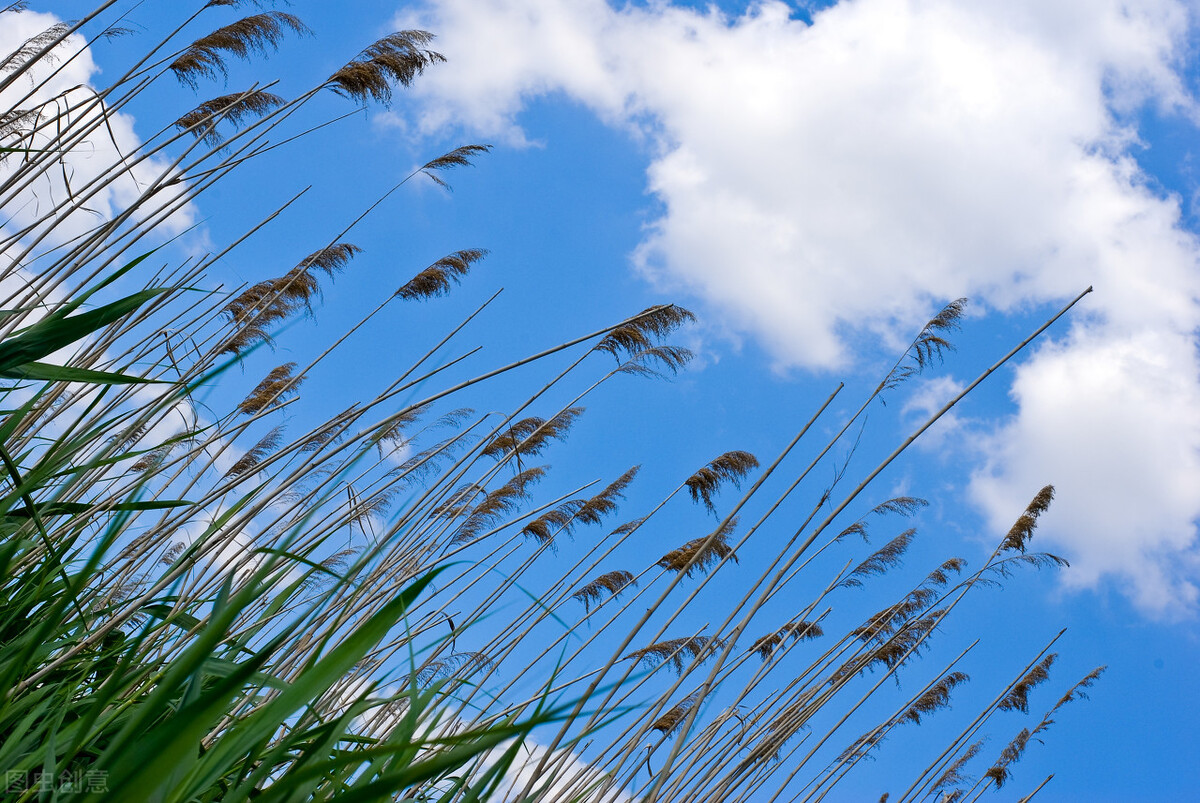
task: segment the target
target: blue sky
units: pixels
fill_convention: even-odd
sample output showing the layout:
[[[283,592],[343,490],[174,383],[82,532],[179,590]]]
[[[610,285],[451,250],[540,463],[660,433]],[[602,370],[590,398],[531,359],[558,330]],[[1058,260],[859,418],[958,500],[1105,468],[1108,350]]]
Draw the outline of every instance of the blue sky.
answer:
[[[316,32],[269,62],[287,95],[328,74],[380,33],[400,27],[428,28],[449,61],[428,72],[388,110],[376,108],[313,135],[303,150],[280,150],[195,204],[206,241],[219,244],[310,183],[314,189],[264,237],[225,262],[223,281],[254,281],[267,274],[281,239],[303,255],[415,166],[464,141],[496,146],[473,169],[452,173],[453,194],[422,182],[388,203],[352,238],[366,250],[354,275],[339,278],[327,301],[376,300],[435,258],[460,247],[485,247],[493,252],[463,287],[436,307],[405,307],[404,319],[373,322],[329,374],[310,380],[332,411],[385,384],[403,364],[407,339],[466,313],[503,286],[478,333],[485,347],[476,364],[491,367],[668,299],[695,310],[701,321],[683,336],[699,359],[671,384],[625,380],[601,389],[567,448],[551,455],[561,474],[587,481],[642,463],[645,489],[630,494],[631,512],[722,450],[745,449],[770,460],[839,380],[848,384],[828,421],[854,409],[923,322],[953,297],[972,299],[956,353],[875,408],[852,467],[865,472],[923,417],[1089,284],[1096,291],[1016,362],[998,372],[878,480],[877,500],[897,490],[928,498],[912,571],[951,553],[979,562],[1041,485],[1052,482],[1060,493],[1035,542],[1071,560],[1071,570],[1021,576],[976,598],[970,611],[987,637],[972,657],[977,699],[1063,626],[1056,690],[1102,663],[1110,668],[1088,703],[1074,705],[1017,768],[1021,792],[1057,772],[1039,800],[1187,799],[1200,781],[1190,756],[1200,751],[1199,643],[1200,385],[1195,336],[1200,320],[1200,168],[1196,163],[1200,7],[1183,0],[953,2],[949,0],[854,0],[833,4],[655,2],[616,6],[601,0],[434,0],[411,4],[365,1],[293,7]],[[907,760],[946,732],[926,726],[897,737],[845,787],[846,800],[879,793]],[[357,303],[326,303],[316,323],[297,326],[296,354],[354,322]],[[520,397],[524,376],[463,402],[502,410]],[[156,96],[129,110],[138,136],[149,137]],[[307,112],[314,122],[349,108],[326,97]],[[153,28],[164,12],[147,6],[131,18]],[[120,53],[115,43],[96,50],[101,71]],[[229,85],[262,74],[257,65],[233,72]],[[77,3],[34,5],[70,17]],[[705,527],[701,512],[680,526]]]

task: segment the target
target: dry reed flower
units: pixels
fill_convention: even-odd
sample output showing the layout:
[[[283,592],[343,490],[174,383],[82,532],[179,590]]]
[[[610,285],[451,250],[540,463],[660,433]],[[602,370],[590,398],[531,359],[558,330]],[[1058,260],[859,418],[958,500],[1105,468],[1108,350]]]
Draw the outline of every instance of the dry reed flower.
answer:
[[[261,117],[283,105],[286,101],[280,96],[259,90],[245,92],[228,94],[203,102],[194,109],[178,118],[173,124],[177,128],[190,131],[210,146],[215,147],[221,143],[222,139],[217,129],[217,122],[226,120],[236,127],[249,117]]]
[[[46,47],[64,39],[71,32],[71,24],[59,22],[24,41],[19,47],[0,61],[0,73],[14,71],[26,65],[32,59],[43,51]],[[48,65],[53,64],[57,59],[50,50],[41,56],[41,60]],[[8,10],[21,10],[19,9],[4,9]]]
[[[438,173],[457,167],[473,166],[472,158],[491,151],[492,146],[484,144],[471,144],[458,147],[424,164],[418,171],[446,190],[453,189]]]
[[[961,671],[957,671],[946,674],[920,696],[899,718],[899,722],[911,722],[919,725],[923,716],[949,706],[951,691],[957,686],[968,681],[970,677]]]
[[[754,642],[750,649],[764,662],[770,659],[776,649],[786,641],[805,641],[824,636],[824,631],[817,622],[800,621],[787,624],[774,633],[761,637]]]
[[[441,258],[423,270],[395,292],[394,296],[407,300],[432,298],[444,295],[470,271],[472,265],[489,253],[484,249],[463,249]]]
[[[624,499],[624,492],[635,478],[641,466],[634,466],[625,472],[601,491],[584,502],[576,513],[576,519],[586,525],[600,524],[604,517],[616,512],[618,508],[617,500]]]
[[[700,698],[700,693],[698,690],[685,698],[661,716],[651,725],[651,729],[660,732],[664,739],[674,734],[686,719],[687,715],[698,702]]]
[[[226,477],[236,477],[252,471],[259,463],[281,446],[284,428],[282,424],[273,428],[239,459],[231,467],[226,473]]]
[[[1096,683],[1106,667],[1102,666],[1093,670],[1071,687],[1068,691],[1044,716],[1037,726],[1031,731],[1024,727],[1005,747],[994,764],[984,773],[984,777],[995,783],[999,789],[1011,776],[1011,766],[1020,760],[1031,741],[1042,742],[1037,736],[1047,730],[1055,721],[1052,716],[1065,705],[1078,699],[1088,699],[1086,691]]]
[[[861,587],[864,578],[883,574],[900,563],[904,554],[910,546],[916,535],[916,528],[911,528],[901,533],[875,552],[851,571],[848,576],[839,583],[837,587]]]
[[[671,572],[682,572],[689,577],[696,572],[704,573],[712,565],[726,558],[738,561],[733,549],[727,542],[737,523],[738,518],[734,517],[715,530],[712,534],[694,539],[669,552],[657,561],[657,565]]]
[[[1036,527],[1038,517],[1048,509],[1054,495],[1054,487],[1048,484],[1038,492],[1028,506],[1023,514],[1019,517],[1005,537],[1000,548],[1000,552],[1018,551],[1024,553]]]
[[[925,325],[910,346],[904,357],[880,384],[877,392],[893,388],[921,371],[934,361],[941,361],[946,350],[954,350],[953,344],[943,336],[960,328],[962,318],[967,302],[966,298],[959,298],[949,303]]]
[[[812,713],[810,705],[820,690],[814,687],[804,690],[796,700],[779,712],[768,724],[765,735],[753,746],[741,766],[768,761],[778,760],[780,751],[805,725]]]
[[[602,602],[605,593],[611,596],[616,596],[631,585],[636,585],[633,573],[622,570],[614,570],[601,575],[572,594],[572,598],[584,604],[586,611],[590,611],[590,604]]]
[[[238,411],[244,414],[253,414],[259,412],[268,406],[277,404],[297,393],[305,377],[293,377],[292,373],[297,367],[296,362],[289,362],[272,369],[267,375],[238,406]]]
[[[553,544],[557,534],[562,533],[568,534],[579,510],[585,504],[585,500],[577,499],[566,501],[529,522],[521,531],[522,535],[532,538],[542,544]]]
[[[663,378],[676,375],[694,356],[692,351],[683,347],[668,345],[658,345],[635,353],[616,370],[622,373],[648,377]]]
[[[180,82],[196,89],[201,78],[228,77],[228,68],[225,61],[225,54],[230,54],[247,61],[251,54],[267,55],[276,49],[288,31],[298,34],[306,34],[312,31],[295,15],[277,10],[248,16],[196,40],[170,64],[169,68]]]
[[[406,87],[430,65],[445,61],[444,56],[426,47],[435,38],[433,34],[420,30],[402,30],[385,36],[366,48],[350,62],[330,76],[326,84],[336,92],[359,103],[374,101],[384,105],[390,103],[395,82]]]
[[[653,348],[657,345],[655,341],[669,334],[682,325],[695,320],[695,316],[689,311],[676,305],[665,305],[646,309],[629,323],[611,330],[592,350],[610,353],[621,363],[623,359],[629,359],[642,352]]]
[[[969,782],[972,778],[964,773],[964,767],[980,753],[984,745],[985,741],[981,739],[970,745],[959,758],[954,761],[936,781],[930,791],[930,795],[935,795],[951,786],[955,786]],[[956,790],[961,795],[964,790]]]
[[[1057,658],[1057,654],[1051,653],[1019,680],[1013,688],[997,705],[997,709],[1003,711],[1019,710],[1023,713],[1028,713],[1028,695],[1032,689],[1049,679],[1049,670]]]
[[[309,271],[314,269],[322,271],[331,278],[345,267],[353,257],[362,252],[360,247],[351,243],[342,242],[330,245],[308,255],[297,266],[297,270]]]
[[[694,660],[702,660],[712,654],[715,650],[723,648],[726,642],[716,637],[698,635],[663,641],[627,654],[623,659],[645,664],[652,667],[668,662],[677,675],[681,675],[684,669],[684,660],[687,656]]]
[[[140,472],[152,471],[162,465],[169,456],[172,447],[170,445],[157,447],[141,457],[131,465],[131,471]]]
[[[715,506],[712,500],[714,494],[719,490],[722,483],[729,482],[739,488],[741,480],[751,471],[760,465],[756,457],[747,451],[729,451],[711,461],[688,478],[685,482],[694,502],[702,502],[708,511],[715,514]]]
[[[523,419],[509,426],[506,431],[492,439],[482,450],[482,454],[501,460],[513,455],[522,456],[539,455],[545,448],[550,440],[564,440],[575,421],[585,410],[581,407],[573,407],[565,409],[548,421],[539,417],[531,417]]]
[[[494,663],[486,654],[476,651],[454,653],[442,658],[429,661],[422,665],[416,675],[416,684],[421,687],[427,687],[438,681],[442,681],[454,676],[485,671],[493,667]]]
[[[533,467],[523,470],[499,488],[485,494],[484,499],[472,509],[451,539],[452,543],[459,543],[472,540],[477,537],[480,533],[494,524],[502,517],[512,512],[528,497],[530,486],[541,480],[546,475],[546,469],[542,467]]]

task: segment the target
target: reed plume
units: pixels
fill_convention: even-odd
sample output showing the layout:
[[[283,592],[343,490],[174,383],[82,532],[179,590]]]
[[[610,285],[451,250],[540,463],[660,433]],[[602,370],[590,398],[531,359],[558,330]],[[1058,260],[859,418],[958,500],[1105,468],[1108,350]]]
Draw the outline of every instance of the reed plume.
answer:
[[[237,477],[250,472],[268,456],[281,446],[284,428],[282,424],[272,429],[265,435],[249,450],[231,466],[225,474],[229,477]]]
[[[950,787],[958,786],[970,781],[972,777],[965,774],[965,767],[981,752],[985,742],[981,739],[971,744],[938,778],[930,790],[930,794],[936,795],[940,792],[944,792]],[[945,797],[953,797],[956,792],[959,798],[966,790],[956,790],[945,793]]]
[[[426,47],[434,38],[433,34],[420,30],[402,30],[385,36],[366,48],[350,62],[330,76],[326,84],[339,94],[361,103],[372,101],[385,105],[390,103],[396,82],[406,87],[429,66],[446,60],[444,56]]]
[[[682,725],[687,716],[699,701],[699,692],[695,692],[682,700],[657,719],[651,724],[651,729],[659,732],[663,738],[671,737]]]
[[[584,604],[585,611],[590,611],[591,604],[600,602],[604,599],[604,595],[616,596],[630,586],[635,586],[636,582],[632,573],[624,570],[614,570],[601,575],[572,594],[572,598]]]
[[[516,422],[486,444],[482,450],[482,454],[499,460],[511,456],[522,456],[539,455],[548,445],[551,440],[561,441],[565,439],[575,421],[585,410],[581,407],[570,407],[548,420],[537,417],[529,417]]]
[[[1054,487],[1048,484],[1038,492],[1022,514],[1015,522],[1006,535],[1000,547],[1001,552],[1018,551],[1025,554],[1029,542],[1037,525],[1038,517],[1047,510],[1054,496]]]
[[[727,542],[737,523],[736,517],[726,522],[711,534],[694,539],[667,553],[656,564],[670,572],[681,572],[689,578],[695,573],[704,573],[714,564],[725,559],[730,559],[737,563],[737,558],[732,547]]]
[[[708,511],[715,514],[716,510],[712,498],[718,491],[723,483],[730,483],[739,488],[741,480],[751,471],[759,466],[757,458],[749,452],[741,451],[729,451],[711,461],[688,478],[685,482],[694,502],[702,502]]]
[[[725,642],[715,637],[697,635],[663,641],[630,653],[623,659],[653,667],[657,667],[665,662],[669,664],[677,675],[683,674],[685,657],[694,660],[701,660],[705,657],[711,655],[714,650],[722,648]]]
[[[463,249],[441,258],[423,270],[396,291],[395,296],[406,300],[425,299],[446,295],[452,287],[468,274],[473,264],[488,254],[485,249]]]
[[[885,574],[889,570],[900,563],[904,554],[910,546],[916,535],[916,528],[911,528],[901,533],[875,552],[851,571],[848,576],[839,583],[839,587],[862,587],[864,578]]]
[[[30,60],[37,56],[47,47],[63,40],[71,32],[71,25],[59,22],[52,25],[45,30],[26,40],[15,50],[0,60],[0,73],[14,71],[28,64]],[[52,64],[56,60],[52,49],[41,56],[41,60],[47,64]],[[21,10],[19,9],[4,9],[7,10]]]
[[[1077,699],[1087,699],[1086,690],[1094,686],[1106,668],[1102,666],[1093,670],[1069,689],[1067,693],[1047,712],[1039,723],[1032,731],[1024,727],[1005,747],[995,762],[984,774],[984,778],[994,783],[998,790],[1011,776],[1011,767],[1023,756],[1031,741],[1041,742],[1037,735],[1046,731],[1055,722],[1052,717],[1065,705]]]
[[[633,481],[640,470],[640,466],[634,466],[628,470],[598,493],[585,501],[579,508],[576,514],[576,519],[581,523],[593,525],[602,523],[603,518],[616,512],[618,505],[617,500],[624,499],[624,492]]]
[[[278,47],[287,33],[305,34],[312,33],[305,24],[293,14],[277,11],[269,11],[248,16],[196,40],[171,62],[169,68],[180,82],[196,90],[202,78],[223,78],[228,76],[228,67],[224,57],[228,54],[247,61],[252,54],[267,55]]]
[[[304,377],[294,377],[293,373],[297,366],[296,362],[289,362],[272,369],[267,375],[238,406],[239,413],[253,414],[265,409],[268,405],[277,404],[298,392]]]
[[[1049,679],[1049,670],[1057,658],[1057,654],[1051,653],[1018,681],[1013,688],[997,705],[997,709],[1003,711],[1019,710],[1023,713],[1028,713],[1028,696],[1031,690]]]
[[[272,93],[260,90],[251,90],[246,92],[228,94],[203,102],[191,111],[176,119],[173,126],[181,130],[189,131],[212,148],[218,146],[223,140],[217,128],[217,122],[226,121],[237,128],[248,118],[261,117],[285,104],[284,98]]]
[[[824,631],[817,622],[800,621],[787,624],[774,633],[758,638],[751,647],[751,651],[757,654],[761,660],[765,662],[769,660],[777,648],[787,641],[804,641],[824,636]]]
[[[446,190],[452,189],[448,182],[439,175],[444,171],[459,167],[473,166],[472,159],[480,155],[490,152],[493,146],[484,144],[472,144],[459,146],[444,154],[424,164],[418,171]]]
[[[955,687],[969,681],[969,676],[959,670],[945,675],[919,697],[900,717],[900,722],[911,722],[919,725],[922,717],[949,706],[951,692]]]
[[[645,310],[628,323],[612,330],[595,346],[593,350],[609,353],[617,359],[618,364],[656,346],[658,340],[670,334],[683,324],[693,322],[696,317],[689,311],[676,305],[663,305]]]
[[[946,305],[922,328],[902,358],[880,384],[877,392],[892,389],[913,376],[921,372],[933,362],[942,360],[945,351],[953,351],[955,347],[947,337],[950,332],[959,329],[967,302],[966,298],[959,298]]]
[[[551,544],[559,533],[565,533],[569,534],[571,525],[576,519],[578,512],[586,502],[581,499],[577,499],[564,502],[552,509],[532,520],[521,529],[522,535],[530,537],[542,544]]]
[[[528,498],[530,486],[541,480],[546,474],[546,469],[542,467],[531,467],[520,472],[502,486],[485,494],[483,500],[471,510],[452,538],[452,543],[459,543],[475,539],[479,534],[516,509],[522,502]]]

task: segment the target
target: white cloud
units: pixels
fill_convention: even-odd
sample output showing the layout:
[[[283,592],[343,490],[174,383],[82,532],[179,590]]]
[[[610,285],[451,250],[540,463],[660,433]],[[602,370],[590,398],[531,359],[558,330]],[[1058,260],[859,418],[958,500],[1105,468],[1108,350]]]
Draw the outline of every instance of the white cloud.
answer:
[[[10,233],[40,222],[37,232],[50,231],[48,245],[58,245],[88,231],[131,206],[160,177],[170,172],[170,163],[156,157],[137,162],[136,157],[141,144],[131,116],[96,103],[94,82],[100,71],[82,37],[74,34],[28,73],[0,93],[0,110],[20,110],[38,113],[38,132],[15,143],[6,123],[0,126],[6,145],[33,148],[62,148],[61,142],[52,140],[59,128],[74,126],[74,131],[94,130],[71,143],[63,158],[11,197],[4,196],[5,213],[0,223]],[[29,11],[0,14],[0,61],[18,49],[23,43],[61,21],[55,15]],[[160,231],[170,236],[193,224],[193,209],[187,205],[162,222]],[[142,217],[168,207],[187,189],[183,184],[142,207]],[[7,179],[20,156],[7,155],[8,165],[0,161],[0,180]],[[112,178],[94,192],[89,185],[107,174]],[[17,131],[29,131],[32,117],[17,127]]]
[[[633,797],[610,787],[609,777],[568,751],[559,750],[555,758],[547,760],[548,749],[532,740],[526,740],[492,796],[500,803],[514,803],[523,799],[522,794],[528,786],[534,789],[536,798],[550,803],[569,800],[573,803],[632,803]],[[491,766],[511,746],[511,742],[493,750],[484,765]],[[546,767],[541,766],[545,759]]]
[[[891,347],[949,297],[968,296],[988,310],[1010,311],[1065,300],[1089,285],[1096,287],[1064,339],[1040,347],[1026,362],[1012,391],[1019,411],[988,438],[989,457],[974,478],[974,496],[997,526],[1013,517],[1046,480],[1060,485],[1060,503],[1040,536],[1075,560],[1078,585],[1116,576],[1147,611],[1188,606],[1197,594],[1179,556],[1193,553],[1200,502],[1200,389],[1193,333],[1200,324],[1200,245],[1180,224],[1179,200],[1152,191],[1132,155],[1140,145],[1135,113],[1148,106],[1196,118],[1196,109],[1180,78],[1192,20],[1179,0],[1005,0],[846,0],[802,23],[782,2],[764,2],[735,17],[658,2],[616,9],[602,0],[428,0],[423,11],[402,20],[435,30],[449,62],[420,81],[419,130],[434,131],[455,120],[485,134],[523,142],[518,115],[531,98],[560,92],[649,144],[648,187],[665,209],[634,254],[635,264],[654,281],[692,291],[726,322],[763,340],[782,367],[841,368],[852,358],[843,334],[867,330]]]

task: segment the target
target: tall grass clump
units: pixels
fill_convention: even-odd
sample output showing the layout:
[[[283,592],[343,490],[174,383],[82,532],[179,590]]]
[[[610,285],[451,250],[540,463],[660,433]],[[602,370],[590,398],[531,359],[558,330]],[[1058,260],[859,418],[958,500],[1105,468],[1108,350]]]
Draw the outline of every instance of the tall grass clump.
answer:
[[[356,106],[383,103],[443,60],[427,31],[398,31],[347,55],[344,65],[291,98],[270,81],[213,88],[309,30],[298,13],[240,0],[172,5],[177,25],[158,41],[141,34],[114,48],[112,82],[98,89],[62,80],[95,43],[125,35],[128,4],[107,0],[77,21],[48,23],[0,58],[0,246],[3,250],[0,386],[0,760],[7,800],[187,801],[822,800],[894,734],[941,715],[968,684],[970,646],[945,658],[931,643],[960,622],[963,604],[1023,568],[1065,564],[1030,544],[1054,491],[1044,487],[980,567],[948,554],[910,578],[901,572],[924,501],[913,496],[871,500],[872,482],[948,409],[1067,311],[1058,313],[856,481],[839,461],[875,403],[941,358],[964,312],[961,299],[938,312],[855,411],[827,427],[840,386],[771,460],[734,450],[679,472],[679,481],[633,515],[623,511],[639,469],[555,487],[545,456],[562,445],[597,387],[678,373],[692,356],[671,339],[693,316],[675,304],[656,305],[504,365],[463,373],[474,348],[454,354],[469,321],[487,319],[486,304],[432,337],[426,328],[395,339],[413,351],[408,366],[371,396],[333,414],[303,390],[356,329],[399,306],[438,299],[469,278],[487,251],[468,247],[421,266],[311,359],[263,363],[363,250],[351,238],[367,214],[320,233],[281,267],[228,291],[210,277],[284,208],[213,251],[177,248],[208,189],[238,182],[238,168],[278,147],[305,148],[306,107],[327,94]],[[992,690],[932,753],[906,755],[907,776],[892,780],[888,800],[969,800],[1022,780],[1014,765],[1100,674],[1089,673],[1036,720],[1038,687],[1054,680],[1054,639],[1014,659],[1008,683]],[[507,411],[479,413],[460,405],[493,379],[536,362],[552,370]],[[428,160],[386,194],[417,178],[445,185],[448,170],[473,164],[489,147],[472,143]],[[117,116],[154,94],[150,136],[131,146]],[[859,591],[895,577],[903,590],[866,609]],[[0,2],[0,26],[23,31],[36,12]],[[986,736],[996,729],[1009,739],[988,766]],[[900,534],[873,541],[876,530],[901,520]],[[934,672],[916,660],[938,655]]]

